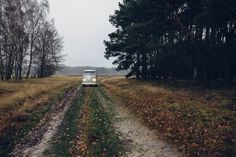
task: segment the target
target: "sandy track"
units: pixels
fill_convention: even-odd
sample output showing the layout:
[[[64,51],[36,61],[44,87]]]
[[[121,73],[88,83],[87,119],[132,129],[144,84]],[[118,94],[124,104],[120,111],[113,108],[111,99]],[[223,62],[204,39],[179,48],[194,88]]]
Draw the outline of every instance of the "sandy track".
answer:
[[[126,156],[129,157],[183,157],[184,155],[177,151],[177,149],[163,141],[159,140],[155,133],[145,126],[134,116],[124,107],[107,101],[102,95],[101,93],[98,93],[100,100],[104,106],[105,109],[109,111],[106,112],[111,112],[111,107],[113,111],[114,123],[114,127],[117,132],[118,132],[120,140],[125,144],[125,148],[127,148]]]
[[[47,113],[34,130],[28,134],[27,138],[17,145],[11,154],[12,157],[43,157],[43,152],[48,148],[49,144],[49,142],[55,134],[57,132],[58,128],[62,122],[64,116],[66,112],[69,108],[74,97],[79,89],[68,92],[61,101],[54,105],[53,106],[51,110]]]

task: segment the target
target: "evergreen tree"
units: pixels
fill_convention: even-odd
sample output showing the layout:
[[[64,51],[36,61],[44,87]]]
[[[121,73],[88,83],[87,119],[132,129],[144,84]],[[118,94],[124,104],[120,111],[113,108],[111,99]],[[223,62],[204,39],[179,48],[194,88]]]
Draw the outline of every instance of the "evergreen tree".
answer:
[[[222,79],[232,81],[236,76],[236,53],[235,55],[236,33],[235,27],[236,21],[236,0],[182,0],[178,1],[170,0],[125,0],[119,4],[119,9],[115,11],[115,14],[110,17],[110,21],[116,28],[115,32],[109,34],[110,40],[105,42],[106,47],[105,58],[116,57],[114,64],[118,65],[118,70],[126,70],[130,68],[131,72],[128,76],[136,75],[136,78],[149,79],[165,78],[188,79],[199,79],[207,81]]]

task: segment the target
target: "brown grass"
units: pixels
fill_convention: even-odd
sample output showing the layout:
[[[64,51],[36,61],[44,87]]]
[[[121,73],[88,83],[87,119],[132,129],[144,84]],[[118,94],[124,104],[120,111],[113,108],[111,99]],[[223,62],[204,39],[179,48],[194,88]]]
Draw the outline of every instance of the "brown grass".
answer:
[[[1,82],[0,80],[0,130],[1,130],[9,125],[10,125],[12,119],[14,119],[21,116],[25,114],[27,110],[31,110],[45,104],[46,103],[57,93],[63,90],[64,89],[74,85],[80,78],[72,77],[52,77],[50,78],[30,80],[26,80],[21,82],[16,82],[12,81],[8,82]]]
[[[234,109],[235,103],[235,97],[236,89],[201,89],[197,87],[192,88],[184,87],[179,87],[173,88],[164,84],[157,84],[129,79],[114,78],[102,79],[103,84],[108,91],[113,94],[126,106],[141,117],[141,118],[147,125],[156,130],[159,136],[163,139],[172,143],[189,156],[210,156],[235,156],[236,146],[236,113]]]

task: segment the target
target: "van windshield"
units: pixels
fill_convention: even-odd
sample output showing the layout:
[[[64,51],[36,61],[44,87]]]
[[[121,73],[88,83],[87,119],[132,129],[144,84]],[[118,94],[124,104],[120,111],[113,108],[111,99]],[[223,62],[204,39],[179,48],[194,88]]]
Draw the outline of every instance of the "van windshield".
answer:
[[[84,71],[84,75],[96,75],[96,72],[94,71]]]

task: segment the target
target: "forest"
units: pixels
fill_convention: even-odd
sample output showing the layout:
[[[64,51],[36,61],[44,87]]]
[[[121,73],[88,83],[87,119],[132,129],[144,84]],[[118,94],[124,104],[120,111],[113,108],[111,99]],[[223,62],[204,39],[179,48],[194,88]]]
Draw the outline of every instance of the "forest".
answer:
[[[24,78],[28,78],[32,76],[39,78],[52,75],[58,68],[58,63],[62,60],[63,56],[61,53],[63,46],[63,40],[57,31],[54,24],[54,20],[49,18],[49,5],[47,0],[0,0],[0,76],[1,80],[8,80],[12,79],[17,80],[21,80]]]
[[[131,72],[126,76],[129,77],[135,75],[137,79],[194,79],[209,82],[218,80],[232,82],[236,77],[236,1],[234,0],[145,0],[123,0],[123,2],[119,3],[119,7],[114,14],[110,16],[110,22],[116,27],[115,31],[109,34],[109,40],[104,41],[106,47],[105,56],[108,59],[114,57],[115,59],[114,63],[118,70],[124,70],[131,69]]]

